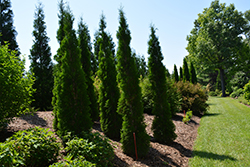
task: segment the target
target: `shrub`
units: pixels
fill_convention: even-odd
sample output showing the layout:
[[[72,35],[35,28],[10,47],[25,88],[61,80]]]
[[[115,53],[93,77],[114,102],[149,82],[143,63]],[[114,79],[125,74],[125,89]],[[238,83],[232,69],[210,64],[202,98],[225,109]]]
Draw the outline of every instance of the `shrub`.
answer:
[[[141,77],[140,81],[140,85],[142,93],[142,100],[144,109],[144,113],[152,114],[153,106],[154,102],[153,101],[153,93],[151,89],[151,84],[148,77],[145,77],[143,80]]]
[[[64,161],[58,162],[51,165],[48,167],[95,167],[96,165],[88,161],[87,162],[83,156],[76,157],[78,158],[72,160],[72,157],[70,156],[68,156],[64,158]]]
[[[217,96],[216,92],[214,91],[210,91],[209,94],[209,96]]]
[[[22,162],[27,166],[39,167],[40,166],[42,167],[47,166],[51,164],[56,161],[57,161],[57,157],[59,154],[60,147],[60,143],[56,142],[56,138],[52,132],[48,131],[48,129],[46,129],[35,127],[37,128],[31,128],[27,130],[19,131],[5,141],[4,152],[1,151],[1,155],[8,154],[12,155],[13,157],[11,161],[14,163],[16,162],[20,163]]]
[[[236,90],[230,94],[230,97],[235,98],[239,97],[240,96],[244,93],[242,88],[240,88]]]
[[[206,102],[208,100],[208,96],[206,95],[205,90],[202,89],[200,84],[198,84],[194,85],[189,82],[185,82],[179,81],[176,85],[179,93],[181,94],[182,100],[182,110],[184,111],[192,110],[194,115],[198,115],[206,113],[209,106],[208,105]]]
[[[112,161],[114,157],[114,151],[112,147],[108,142],[107,138],[103,137],[100,136],[99,133],[82,133],[80,136],[82,137],[71,135],[70,134],[65,138],[69,141],[67,143],[66,141],[66,146],[65,150],[66,150],[68,156],[72,156],[73,160],[79,156],[83,156],[86,160],[91,162],[97,164],[97,166],[108,166],[112,165]]]
[[[184,116],[182,121],[186,124],[190,121],[191,117],[193,116],[192,111],[189,110],[189,112],[188,110]]]
[[[244,87],[244,97],[247,101],[248,100],[249,103],[250,97],[250,80]]]

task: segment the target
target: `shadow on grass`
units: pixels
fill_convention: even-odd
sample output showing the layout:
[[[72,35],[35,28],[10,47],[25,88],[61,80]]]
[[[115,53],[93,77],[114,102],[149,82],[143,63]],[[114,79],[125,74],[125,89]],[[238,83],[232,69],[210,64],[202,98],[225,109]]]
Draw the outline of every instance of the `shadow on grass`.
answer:
[[[205,117],[215,116],[222,115],[219,113],[207,113],[204,115],[202,116]]]
[[[192,157],[198,156],[198,157],[210,159],[217,160],[229,160],[236,161],[238,160],[230,156],[225,155],[221,155],[207,152],[203,151],[193,151]]]
[[[34,115],[31,114],[23,115],[19,118],[24,120],[26,121],[30,124],[37,125],[44,127],[48,125],[47,124],[46,120],[45,120],[37,115],[37,113],[32,114]]]

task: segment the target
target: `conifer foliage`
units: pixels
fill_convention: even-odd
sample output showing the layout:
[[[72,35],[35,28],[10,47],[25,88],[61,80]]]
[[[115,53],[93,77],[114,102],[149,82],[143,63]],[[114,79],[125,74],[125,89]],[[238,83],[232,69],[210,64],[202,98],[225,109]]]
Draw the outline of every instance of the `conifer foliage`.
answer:
[[[144,156],[148,153],[149,147],[149,137],[146,132],[145,128],[146,126],[144,122],[142,101],[141,90],[139,86],[138,71],[136,67],[135,61],[131,53],[130,42],[131,40],[130,31],[123,12],[121,8],[119,11],[119,28],[117,32],[118,43],[118,47],[117,56],[118,62],[117,66],[118,72],[117,78],[121,91],[121,95],[118,104],[118,112],[123,115],[123,120],[121,134],[121,140],[123,152],[131,156],[135,156],[135,150],[133,134],[134,132],[136,136],[137,148],[138,156],[140,157]]]
[[[183,81],[190,81],[190,76],[188,66],[186,59],[185,57],[183,60]]]
[[[176,65],[174,63],[174,81],[177,82],[179,81],[178,71]]]
[[[155,116],[152,126],[152,130],[154,134],[154,138],[159,142],[164,143],[171,143],[176,137],[175,130],[175,126],[172,121],[171,119],[172,115],[170,109],[170,104],[168,103],[166,81],[165,68],[162,62],[163,58],[163,56],[161,52],[161,48],[158,39],[155,34],[155,29],[152,25],[151,28],[151,33],[150,38],[148,44],[148,54],[150,55],[148,59],[149,75],[149,79],[151,83],[151,89],[154,93],[153,94],[154,107],[152,112]]]
[[[116,79],[117,73],[114,60],[113,59],[114,55],[110,49],[110,45],[112,44],[112,41],[110,41],[109,35],[106,31],[105,33],[106,25],[105,19],[104,15],[101,15],[101,18],[99,26],[100,26],[99,31],[100,36],[97,42],[99,47],[99,69],[97,73],[99,78],[101,81],[100,91],[99,95],[100,117],[100,121],[102,130],[107,137],[114,139],[120,139],[120,132],[122,123],[122,119],[121,115],[117,113],[117,106],[119,98],[119,92],[118,85]]]
[[[89,112],[90,108],[90,102],[87,93],[87,87],[86,83],[85,74],[81,66],[80,55],[80,51],[78,46],[78,42],[75,31],[73,28],[73,17],[71,13],[68,9],[64,16],[64,29],[65,36],[61,42],[60,47],[59,57],[61,57],[61,64],[57,76],[60,81],[55,87],[57,96],[55,105],[57,110],[55,113],[57,114],[57,132],[60,136],[65,135],[68,131],[75,132],[77,135],[83,131],[87,132],[92,128],[92,124]]]
[[[181,66],[179,69],[180,74],[179,79],[179,81],[182,81],[183,79],[183,70]]]
[[[197,78],[195,69],[192,62],[191,61],[190,70],[190,82],[194,84],[198,83],[197,82]]]
[[[0,0],[0,37],[0,44],[3,45],[4,45],[4,42],[7,41],[9,45],[9,49],[12,50],[16,50],[18,55],[20,54],[19,51],[18,45],[16,41],[16,37],[17,33],[13,24],[13,19],[14,15],[11,9],[11,1],[9,0]]]
[[[81,61],[82,67],[86,75],[85,75],[87,87],[87,92],[90,102],[90,113],[92,121],[98,120],[99,114],[96,95],[95,95],[93,82],[91,75],[92,77],[91,62],[91,53],[89,49],[89,33],[87,25],[83,23],[83,19],[81,18],[79,23],[78,26],[78,39],[81,56]]]
[[[34,92],[33,97],[35,100],[32,104],[32,106],[40,110],[46,110],[51,109],[52,94],[53,84],[53,66],[51,58],[51,51],[49,45],[48,46],[49,39],[46,32],[46,27],[44,19],[44,13],[43,8],[41,3],[40,2],[36,9],[35,15],[33,35],[34,37],[32,49],[31,48],[29,57],[31,61],[30,70],[33,72],[36,79],[33,88],[37,90]]]

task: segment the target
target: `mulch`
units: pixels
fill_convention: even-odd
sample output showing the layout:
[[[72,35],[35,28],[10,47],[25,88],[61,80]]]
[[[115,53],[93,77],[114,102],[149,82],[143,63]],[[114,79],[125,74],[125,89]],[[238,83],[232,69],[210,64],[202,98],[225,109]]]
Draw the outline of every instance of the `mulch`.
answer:
[[[195,140],[197,136],[197,130],[199,126],[200,121],[200,117],[196,116],[193,116],[188,124],[184,124],[182,121],[183,115],[182,113],[178,113],[174,118],[173,116],[173,121],[176,127],[175,133],[177,134],[177,138],[172,144],[166,145],[156,142],[152,140],[150,143],[151,147],[147,156],[141,159],[136,160],[135,157],[128,156],[122,152],[121,146],[121,142],[111,140],[111,143],[114,147],[115,156],[113,162],[114,166],[117,167],[164,167],[168,166],[179,167],[187,167],[189,159],[192,157],[192,150]],[[5,131],[1,133],[0,138],[0,142],[4,142],[5,140],[16,132],[20,130],[31,128],[37,126],[44,128],[48,128],[53,132],[53,118],[52,111],[39,111],[32,115],[28,115],[22,116],[18,118],[14,118],[13,122],[10,123]],[[153,138],[153,133],[151,130],[152,123],[154,116],[152,115],[144,114],[145,122],[147,126],[146,129],[147,133]],[[94,123],[92,132],[97,132],[104,135],[101,130],[99,121]]]

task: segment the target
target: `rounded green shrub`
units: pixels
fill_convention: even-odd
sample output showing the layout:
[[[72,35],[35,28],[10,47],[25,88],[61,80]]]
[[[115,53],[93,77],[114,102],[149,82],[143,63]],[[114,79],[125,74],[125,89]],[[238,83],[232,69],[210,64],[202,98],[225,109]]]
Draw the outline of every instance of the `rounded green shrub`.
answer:
[[[27,130],[19,131],[9,138],[4,142],[5,146],[3,148],[4,151],[1,150],[1,155],[5,154],[9,154],[13,156],[13,163],[20,162],[24,162],[25,166],[40,167],[48,166],[53,163],[57,161],[57,157],[59,154],[60,147],[60,143],[58,143],[56,138],[54,134],[50,131],[47,131],[50,129],[46,129],[35,127],[37,128],[31,128]]]
[[[249,103],[250,97],[250,80],[244,87],[244,97],[247,101],[248,100]]]
[[[88,161],[87,162],[83,156],[76,157],[78,158],[72,160],[72,157],[68,156],[64,158],[64,161],[57,162],[49,166],[50,167],[95,167],[96,165]]]
[[[244,93],[242,88],[240,88],[234,91],[230,94],[230,97],[235,98],[239,97]]]

